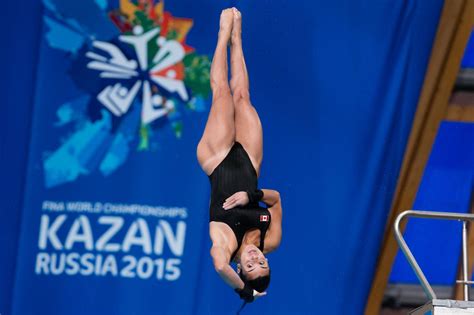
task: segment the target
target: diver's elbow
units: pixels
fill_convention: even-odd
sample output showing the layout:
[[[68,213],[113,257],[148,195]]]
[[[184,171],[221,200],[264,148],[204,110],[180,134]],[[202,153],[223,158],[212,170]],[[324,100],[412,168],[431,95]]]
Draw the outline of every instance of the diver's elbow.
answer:
[[[227,264],[220,262],[214,262],[214,266],[215,270],[218,274],[220,274],[224,272],[227,265]]]

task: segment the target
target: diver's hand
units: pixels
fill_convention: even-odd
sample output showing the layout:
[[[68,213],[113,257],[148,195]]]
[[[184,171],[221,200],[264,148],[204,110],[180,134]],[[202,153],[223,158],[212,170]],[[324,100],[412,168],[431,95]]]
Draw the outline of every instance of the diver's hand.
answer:
[[[241,191],[235,193],[224,201],[223,208],[226,210],[228,210],[238,206],[244,206],[248,204],[249,202],[249,197],[246,191]]]

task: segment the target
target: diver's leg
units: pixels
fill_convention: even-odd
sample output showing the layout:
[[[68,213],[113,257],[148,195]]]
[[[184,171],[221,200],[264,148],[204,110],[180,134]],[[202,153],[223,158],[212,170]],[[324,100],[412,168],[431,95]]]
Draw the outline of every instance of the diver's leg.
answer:
[[[249,155],[253,165],[258,175],[263,156],[263,139],[261,123],[257,112],[250,102],[249,89],[249,80],[242,47],[241,30],[241,14],[238,10],[234,8],[234,19],[231,40],[231,86],[235,108],[235,118],[236,140],[242,144]]]
[[[232,97],[228,82],[227,47],[231,33],[233,21],[233,13],[232,9],[227,9],[222,11],[220,21],[220,27],[217,45],[215,51],[211,67],[210,75],[211,87],[213,95],[212,104],[205,129],[201,139],[197,147],[197,158],[203,170],[209,175],[219,163],[223,160],[235,141],[234,106]]]

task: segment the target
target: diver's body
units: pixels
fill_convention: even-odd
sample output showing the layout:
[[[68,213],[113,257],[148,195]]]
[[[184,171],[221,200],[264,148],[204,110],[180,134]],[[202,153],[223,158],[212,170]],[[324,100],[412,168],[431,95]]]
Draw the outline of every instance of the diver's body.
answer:
[[[221,15],[219,35],[210,73],[213,102],[205,129],[197,148],[197,155],[200,165],[211,181],[210,232],[212,243],[211,253],[215,269],[224,281],[234,289],[241,290],[248,288],[243,279],[251,281],[257,278],[269,277],[268,263],[263,254],[272,251],[279,246],[281,238],[281,203],[278,191],[265,189],[259,190],[257,185],[263,153],[262,127],[257,112],[250,102],[248,76],[242,49],[241,32],[241,16],[239,11],[235,8],[224,10]],[[231,70],[232,76],[229,87],[227,63],[227,47],[231,41]],[[234,271],[229,265],[232,260],[238,263],[238,271]],[[254,291],[254,296],[258,297],[266,293]],[[260,207],[259,202],[266,204],[267,208]]]

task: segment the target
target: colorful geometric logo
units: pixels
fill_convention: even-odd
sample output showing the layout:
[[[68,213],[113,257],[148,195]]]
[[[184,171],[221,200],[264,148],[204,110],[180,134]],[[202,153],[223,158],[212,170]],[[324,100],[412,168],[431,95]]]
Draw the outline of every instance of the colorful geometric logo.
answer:
[[[129,0],[120,0],[120,7],[112,10],[107,0],[44,0],[45,9],[46,41],[50,47],[70,54],[70,63],[65,71],[83,94],[61,105],[58,109],[56,127],[68,129],[70,133],[55,151],[46,154],[44,161],[45,184],[48,188],[74,181],[80,176],[98,171],[107,177],[125,163],[131,152],[149,150],[156,139],[155,135],[166,128],[172,128],[176,137],[180,137],[183,129],[181,116],[184,112],[205,111],[210,89],[209,78],[210,62],[208,56],[196,54],[195,49],[186,44],[186,37],[193,24],[193,19],[173,17],[170,12],[165,11],[163,0],[155,4],[153,0],[141,0],[136,3]]]

